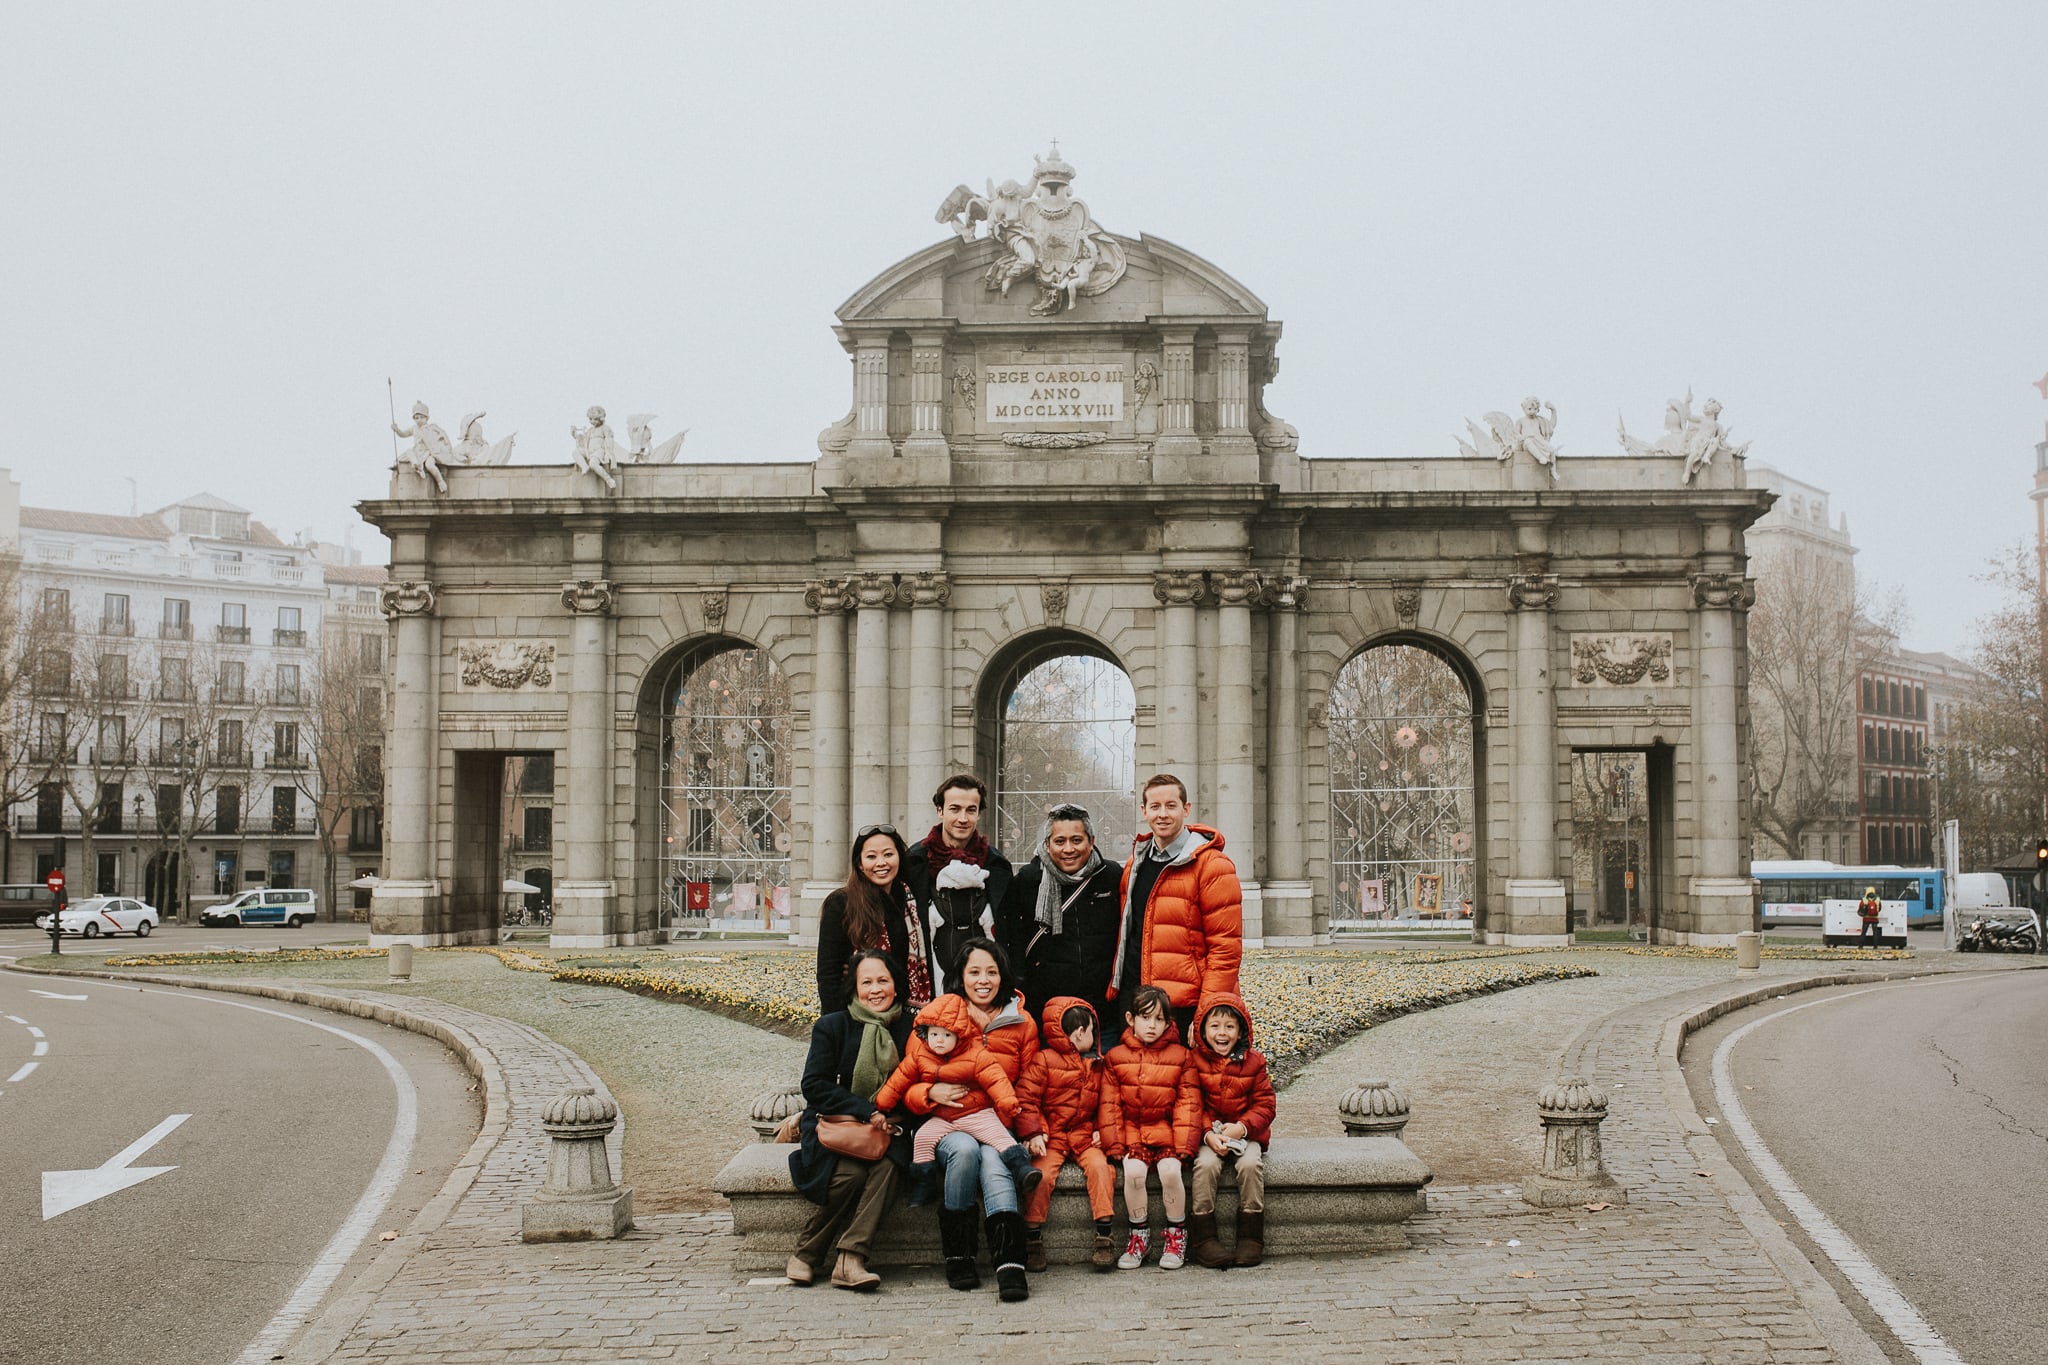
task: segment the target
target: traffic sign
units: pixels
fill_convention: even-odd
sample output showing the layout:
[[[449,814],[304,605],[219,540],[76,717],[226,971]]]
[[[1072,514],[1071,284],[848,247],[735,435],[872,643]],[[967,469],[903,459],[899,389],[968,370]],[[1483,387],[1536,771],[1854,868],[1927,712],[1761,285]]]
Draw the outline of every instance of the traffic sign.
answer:
[[[62,894],[65,884],[65,875],[61,869],[53,869],[46,875],[45,884],[48,890],[54,895]]]

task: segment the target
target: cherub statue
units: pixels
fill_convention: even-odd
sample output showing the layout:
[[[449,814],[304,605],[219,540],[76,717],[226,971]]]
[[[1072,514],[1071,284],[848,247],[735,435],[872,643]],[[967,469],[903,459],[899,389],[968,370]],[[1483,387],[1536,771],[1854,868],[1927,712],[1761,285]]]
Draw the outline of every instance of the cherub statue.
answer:
[[[1522,402],[1522,416],[1516,424],[1521,448],[1549,471],[1554,481],[1559,477],[1555,459],[1562,452],[1550,442],[1556,429],[1557,416],[1555,407],[1531,395]]]
[[[1705,467],[1718,455],[1725,454],[1732,458],[1745,458],[1751,442],[1734,447],[1728,443],[1726,430],[1718,420],[1722,407],[1717,400],[1710,398],[1703,405],[1702,416],[1689,424],[1685,434],[1684,451],[1685,459],[1684,480],[1689,483],[1697,472]]]
[[[508,464],[517,433],[508,436],[494,444],[484,435],[480,421],[487,413],[479,412],[464,416],[460,429],[461,435],[456,448],[456,463],[468,465],[491,466]]]
[[[658,445],[653,442],[651,427],[655,414],[632,414],[627,419],[629,442],[627,462],[639,464],[670,464],[675,462],[688,430],[684,430]]]
[[[428,406],[423,402],[416,402],[411,411],[414,426],[402,429],[394,420],[390,428],[400,439],[413,439],[414,444],[400,454],[395,469],[402,465],[410,468],[424,479],[429,479],[443,496],[449,491],[442,470],[444,465],[455,463],[453,448],[444,429],[431,421]]]
[[[614,433],[606,423],[606,413],[602,406],[591,406],[586,414],[589,425],[580,427],[572,424],[570,430],[576,444],[572,453],[572,461],[580,471],[597,475],[613,491],[617,490],[618,482],[614,472],[619,464],[618,448]]]
[[[1557,420],[1555,407],[1530,396],[1523,401],[1519,418],[1497,410],[1484,413],[1485,429],[1468,419],[1465,426],[1472,439],[1456,438],[1461,454],[1473,458],[1491,457],[1502,463],[1510,462],[1518,451],[1526,453],[1549,472],[1554,481],[1560,476],[1555,461],[1561,452],[1552,442]]]

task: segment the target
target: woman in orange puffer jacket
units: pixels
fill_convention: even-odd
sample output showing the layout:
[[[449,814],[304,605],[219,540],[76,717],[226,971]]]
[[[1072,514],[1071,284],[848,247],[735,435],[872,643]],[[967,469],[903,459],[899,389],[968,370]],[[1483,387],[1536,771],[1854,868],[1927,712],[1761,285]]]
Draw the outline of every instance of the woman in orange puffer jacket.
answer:
[[[1182,1047],[1170,1018],[1168,997],[1160,987],[1141,986],[1130,999],[1123,1041],[1106,1056],[1098,1128],[1110,1158],[1123,1162],[1125,1199],[1131,1233],[1118,1268],[1137,1269],[1145,1262],[1149,1248],[1147,1177],[1150,1170],[1157,1169],[1167,1220],[1160,1263],[1163,1269],[1178,1269],[1186,1259],[1186,1191],[1183,1174],[1198,1145],[1200,1096],[1186,1047]]]
[[[877,1110],[888,1111],[905,1102],[913,1113],[933,1115],[918,1127],[912,1147],[913,1204],[929,1204],[937,1198],[938,1167],[935,1153],[940,1139],[956,1131],[965,1131],[999,1153],[1021,1190],[1028,1193],[1041,1177],[1007,1125],[1014,1123],[1020,1105],[1002,1063],[982,1043],[981,1030],[960,996],[944,995],[919,1011],[903,1060],[873,1098]],[[937,1082],[964,1086],[967,1092],[956,1103],[938,1106],[930,1099],[930,1087]]]
[[[1099,1272],[1114,1268],[1113,1222],[1115,1178],[1097,1135],[1104,1065],[1099,1043],[1099,1023],[1093,1007],[1074,996],[1059,996],[1048,1001],[1042,1016],[1046,1044],[1027,1066],[1017,1087],[1021,1110],[1016,1127],[1044,1180],[1025,1200],[1026,1268],[1036,1271],[1047,1268],[1041,1235],[1057,1176],[1066,1159],[1074,1160],[1084,1171],[1095,1235],[1092,1263]]]

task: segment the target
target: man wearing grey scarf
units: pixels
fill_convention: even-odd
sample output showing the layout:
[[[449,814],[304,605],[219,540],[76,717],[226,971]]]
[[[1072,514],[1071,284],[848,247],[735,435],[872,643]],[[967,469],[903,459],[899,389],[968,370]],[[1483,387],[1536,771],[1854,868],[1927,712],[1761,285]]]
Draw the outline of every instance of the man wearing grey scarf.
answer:
[[[1118,891],[1121,869],[1101,856],[1091,815],[1081,806],[1066,802],[1052,807],[1038,835],[1034,858],[1018,872],[998,917],[997,936],[1020,973],[1028,1007],[1035,1019],[1048,1000],[1065,995],[1075,996],[1101,1012],[1109,983],[1119,914]]]

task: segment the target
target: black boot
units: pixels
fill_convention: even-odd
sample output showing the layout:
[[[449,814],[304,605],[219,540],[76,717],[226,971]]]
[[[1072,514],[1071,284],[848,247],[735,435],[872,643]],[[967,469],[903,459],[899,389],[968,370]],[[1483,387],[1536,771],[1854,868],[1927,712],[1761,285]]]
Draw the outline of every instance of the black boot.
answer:
[[[1000,1154],[1001,1159],[1011,1175],[1020,1204],[1027,1199],[1042,1180],[1044,1174],[1032,1163],[1028,1150],[1019,1142],[1005,1149]]]
[[[976,1265],[977,1243],[977,1221],[975,1209],[955,1210],[941,1208],[938,1216],[947,1282],[955,1290],[976,1290],[982,1285]]]
[[[1016,1302],[1027,1300],[1030,1296],[1025,1261],[1025,1228],[1021,1214],[1013,1211],[989,1215],[986,1221],[991,1255],[1002,1302]]]
[[[910,1169],[911,1182],[908,1202],[912,1207],[929,1205],[939,1202],[941,1191],[941,1169],[939,1163],[935,1160],[928,1162],[912,1162]]]

